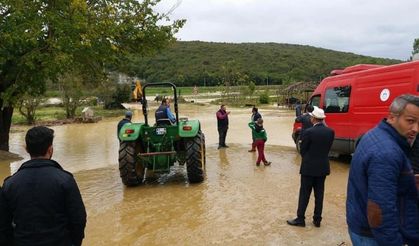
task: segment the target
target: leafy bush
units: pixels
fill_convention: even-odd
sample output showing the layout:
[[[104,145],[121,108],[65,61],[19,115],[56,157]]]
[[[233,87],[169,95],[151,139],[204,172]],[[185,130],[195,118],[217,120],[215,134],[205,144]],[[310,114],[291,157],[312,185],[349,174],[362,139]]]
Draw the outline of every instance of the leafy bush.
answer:
[[[131,92],[130,85],[126,84],[119,84],[116,86],[116,90],[114,90],[111,96],[111,100],[105,102],[104,108],[106,109],[119,108],[123,108],[122,103],[127,102],[130,100],[130,96]]]
[[[265,92],[259,96],[259,103],[262,104],[269,104],[270,100],[269,95],[267,92]]]

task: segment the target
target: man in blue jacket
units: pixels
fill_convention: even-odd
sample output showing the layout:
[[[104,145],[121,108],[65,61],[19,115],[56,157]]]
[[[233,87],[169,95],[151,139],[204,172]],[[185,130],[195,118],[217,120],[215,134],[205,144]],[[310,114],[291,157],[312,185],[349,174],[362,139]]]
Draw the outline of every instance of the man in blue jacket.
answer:
[[[0,216],[2,220],[0,224],[0,240],[8,243],[12,237],[14,245],[43,245],[78,246],[82,244],[86,222],[86,212],[79,189],[72,174],[66,171],[55,161],[51,159],[53,152],[53,130],[43,126],[37,126],[28,131],[25,138],[27,151],[32,159],[24,163],[14,175],[5,180],[0,196]]]
[[[163,98],[161,104],[157,109],[155,113],[156,122],[158,125],[171,124],[175,123],[176,121],[176,119],[172,112],[170,111],[170,107],[169,103],[166,98]]]
[[[353,245],[419,245],[419,223],[417,199],[417,191],[413,173],[409,158],[410,145],[408,141],[414,138],[418,132],[419,124],[419,97],[412,95],[403,95],[394,99],[390,107],[390,112],[387,119],[383,119],[377,126],[365,134],[357,147],[352,159],[348,183],[346,207],[346,215],[349,232]]]

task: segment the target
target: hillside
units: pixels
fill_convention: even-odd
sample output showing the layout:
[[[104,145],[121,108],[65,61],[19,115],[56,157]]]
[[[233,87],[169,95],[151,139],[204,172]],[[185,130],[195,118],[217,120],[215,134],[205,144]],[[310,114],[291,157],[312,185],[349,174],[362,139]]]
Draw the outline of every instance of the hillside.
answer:
[[[188,42],[179,41],[152,57],[146,58],[140,58],[132,57],[123,69],[129,74],[144,79],[149,82],[170,81],[182,86],[204,85],[217,85],[224,81],[242,78],[242,81],[252,81],[256,84],[286,84],[296,81],[318,81],[329,74],[331,70],[361,63],[384,64],[392,64],[402,62],[397,60],[370,57],[309,46],[272,43],[243,43],[239,44],[192,41]]]

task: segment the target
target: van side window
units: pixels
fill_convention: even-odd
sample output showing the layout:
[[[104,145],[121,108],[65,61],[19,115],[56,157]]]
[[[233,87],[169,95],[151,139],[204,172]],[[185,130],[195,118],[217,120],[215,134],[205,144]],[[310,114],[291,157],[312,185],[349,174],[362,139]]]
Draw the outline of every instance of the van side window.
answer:
[[[348,112],[349,108],[349,103],[351,88],[350,86],[343,86],[339,87],[327,88],[324,101],[324,106],[323,108],[326,113],[343,113]]]

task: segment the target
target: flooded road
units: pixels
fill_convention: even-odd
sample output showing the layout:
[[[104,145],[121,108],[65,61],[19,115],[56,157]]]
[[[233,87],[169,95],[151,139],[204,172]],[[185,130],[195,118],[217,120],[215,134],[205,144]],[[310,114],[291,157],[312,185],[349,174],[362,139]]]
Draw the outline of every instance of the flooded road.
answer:
[[[343,162],[331,161],[331,174],[326,180],[323,220],[321,228],[315,228],[311,223],[314,198],[310,200],[306,215],[307,226],[303,228],[296,228],[287,225],[285,220],[295,218],[298,200],[300,158],[295,150],[291,135],[294,112],[275,109],[260,109],[268,136],[265,155],[273,164],[268,167],[255,167],[257,154],[246,152],[250,148],[251,132],[247,125],[250,118],[251,108],[243,109],[226,108],[230,113],[230,127],[226,141],[230,148],[217,150],[218,142],[215,114],[217,106],[180,105],[180,115],[200,120],[206,137],[207,160],[206,179],[202,184],[191,185],[186,182],[186,173],[181,167],[175,167],[171,173],[156,180],[150,180],[146,185],[130,188],[124,187],[119,176],[117,156],[119,144],[116,135],[116,125],[120,118],[108,119],[95,124],[77,124],[52,127],[55,131],[53,159],[57,160],[63,167],[74,174],[82,193],[88,215],[86,234],[83,245],[350,245],[345,218],[346,187],[349,165]],[[28,159],[24,149],[24,132],[11,133],[10,150]],[[10,163],[0,161],[0,178],[4,178],[19,167],[24,160]],[[139,110],[134,113],[134,122],[143,121]]]

